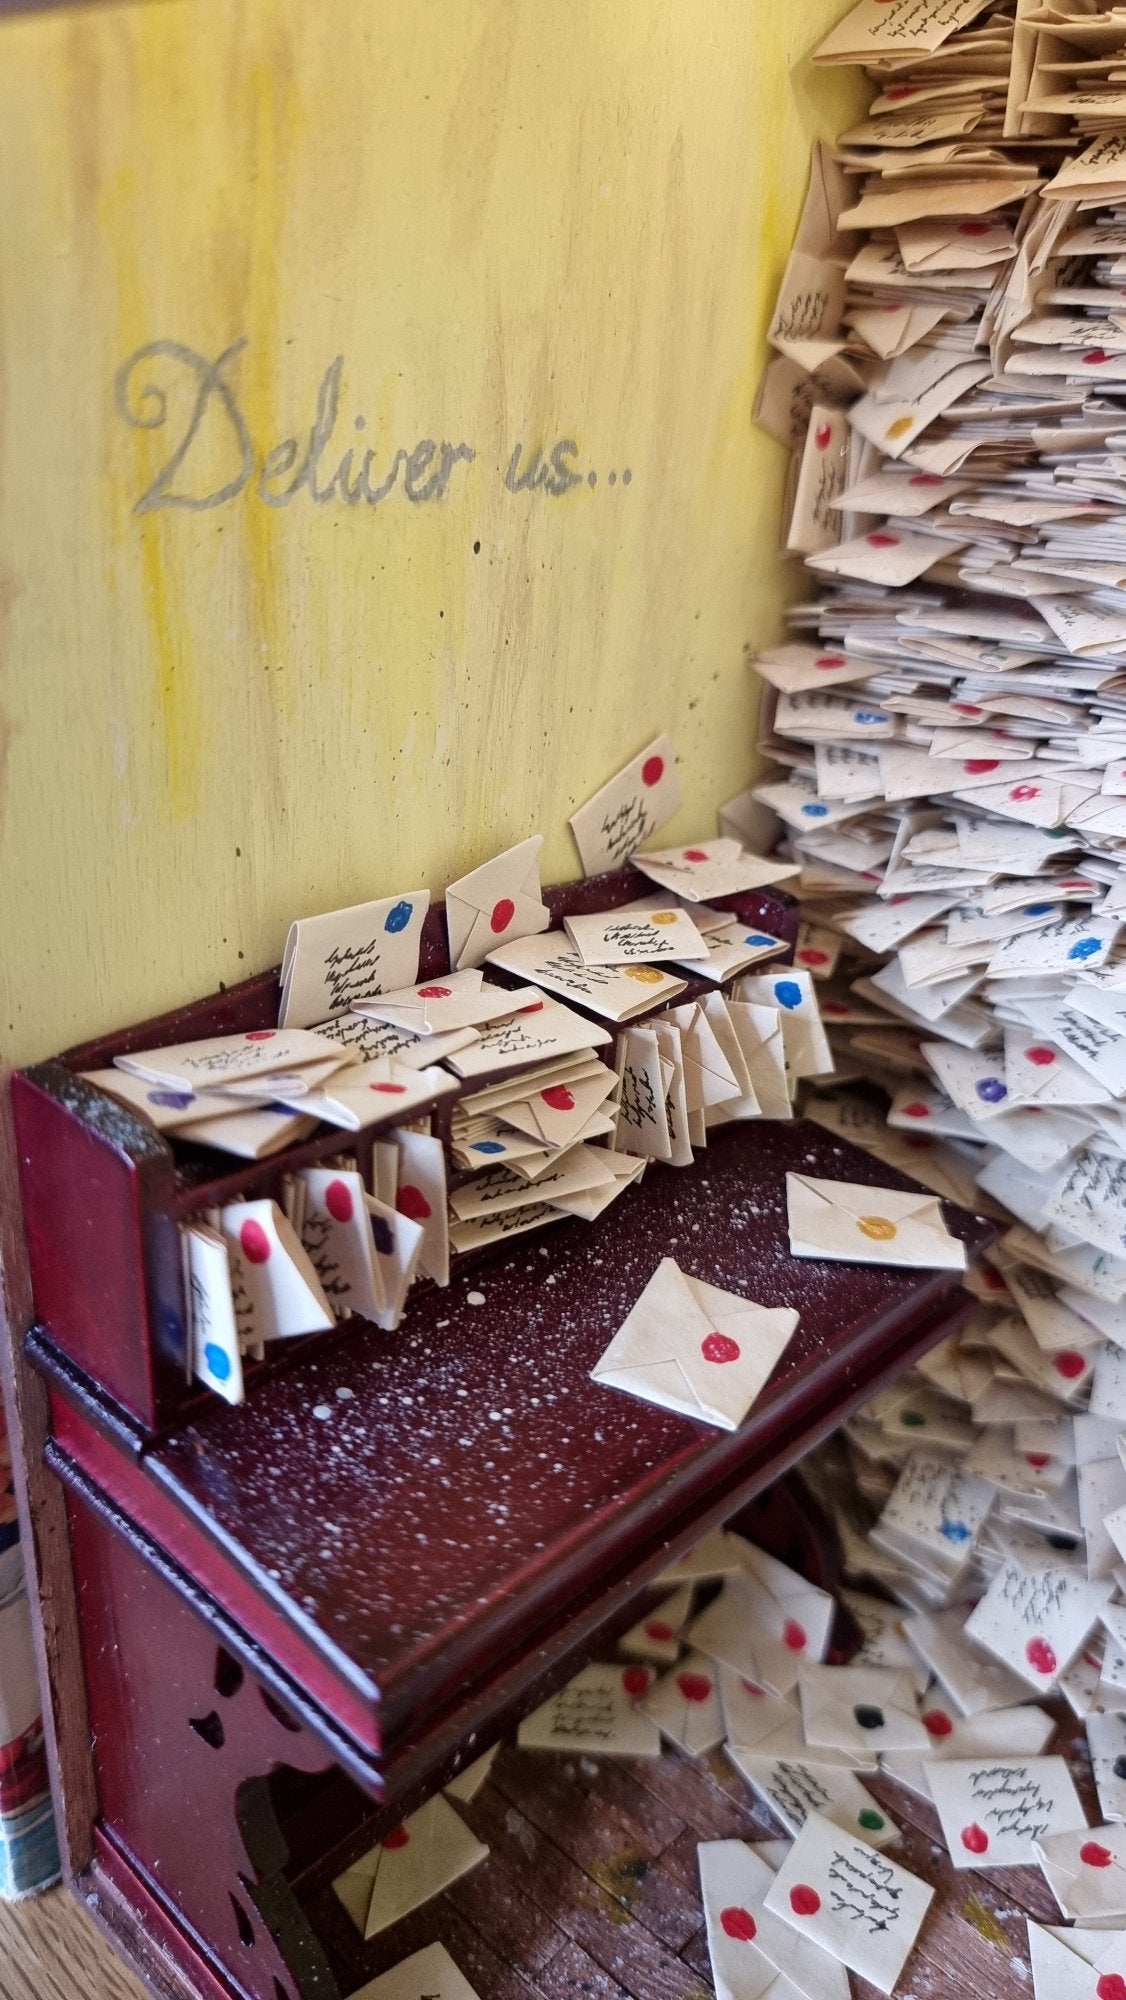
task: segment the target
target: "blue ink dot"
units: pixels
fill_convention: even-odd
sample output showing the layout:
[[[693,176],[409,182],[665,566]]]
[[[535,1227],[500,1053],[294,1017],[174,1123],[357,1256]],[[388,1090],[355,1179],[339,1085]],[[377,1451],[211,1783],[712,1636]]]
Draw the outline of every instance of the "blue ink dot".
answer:
[[[747,946],[761,947],[773,946],[781,941],[769,935],[758,933],[753,933],[745,935],[744,942]]]
[[[394,1250],[394,1235],[387,1221],[383,1217],[373,1216],[371,1220],[373,1237],[377,1251],[382,1255],[392,1255]]]
[[[1007,1096],[1007,1086],[997,1077],[988,1077],[978,1081],[975,1087],[976,1093],[984,1102],[995,1103],[999,1102]]]
[[[786,1009],[792,1009],[800,1005],[803,996],[801,987],[795,982],[791,980],[784,980],[775,983],[774,989],[774,995],[779,1004]]]
[[[947,1520],[942,1523],[940,1531],[944,1538],[955,1544],[965,1543],[970,1537],[970,1530],[964,1522],[960,1521]]]
[[[167,1090],[157,1090],[147,1092],[147,1101],[159,1107],[177,1110],[187,1108],[194,1100],[194,1092],[178,1092]]]
[[[1051,913],[1055,906],[1050,903],[1040,903],[1026,906],[1023,913],[1031,916],[1038,916]]]
[[[289,1117],[294,1115],[292,1107],[283,1103],[275,1101],[259,1108],[266,1112],[279,1116]]]
[[[413,906],[409,900],[401,900],[389,912],[385,920],[385,931],[392,934],[396,934],[404,930],[409,923],[413,912]]]
[[[1089,959],[1100,952],[1102,948],[1102,941],[1092,938],[1087,938],[1079,941],[1068,950],[1068,959],[1072,961]]]
[[[490,1155],[501,1154],[506,1150],[503,1144],[498,1141],[487,1140],[480,1142],[472,1142],[470,1149],[482,1154]]]
[[[1068,838],[1068,829],[1064,828],[1047,830],[1046,838],[1057,840]]]
[[[876,725],[885,723],[888,719],[886,715],[877,711],[861,711],[854,712],[853,719],[855,723],[863,725]]]
[[[801,812],[806,816],[817,818],[826,817],[828,813],[828,807],[818,803],[806,803],[801,808]]]
[[[213,1343],[207,1343],[204,1349],[204,1361],[209,1371],[216,1380],[226,1381],[231,1373],[231,1362],[226,1352]]]

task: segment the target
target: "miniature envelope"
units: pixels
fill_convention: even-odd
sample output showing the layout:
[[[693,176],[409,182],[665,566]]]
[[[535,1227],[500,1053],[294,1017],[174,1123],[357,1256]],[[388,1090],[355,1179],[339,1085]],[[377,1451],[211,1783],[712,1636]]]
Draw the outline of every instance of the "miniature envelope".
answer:
[[[608,1032],[556,1000],[542,999],[506,1020],[487,1027],[476,1044],[449,1057],[450,1066],[459,1076],[470,1078],[544,1062],[550,1058],[604,1046],[612,1040]]]
[[[233,1154],[237,1157],[254,1160],[268,1158],[288,1145],[300,1143],[316,1129],[317,1118],[303,1111],[299,1113],[282,1104],[270,1105],[219,1117],[201,1118],[177,1127],[177,1138]]]
[[[445,908],[451,963],[455,969],[480,966],[496,944],[548,929],[552,918],[542,901],[539,870],[542,835],[535,835],[507,850],[446,888]]]
[[[780,1017],[786,1063],[791,1076],[796,1078],[832,1072],[833,1055],[823,1029],[812,977],[808,971],[786,968],[775,973],[746,976],[738,982],[738,1000],[755,1005],[765,1005],[777,1010]]]
[[[424,1037],[468,1027],[478,1027],[514,1013],[533,996],[531,989],[510,989],[486,983],[481,969],[465,969],[400,989],[387,990],[369,1000],[355,1002],[355,1011]]]
[[[304,1029],[260,1029],[115,1057],[115,1067],[172,1091],[185,1088],[198,1091],[239,1078],[264,1075],[271,1071],[288,1071],[303,1062],[339,1054],[339,1048],[323,1036]]]
[[[1076,1655],[1114,1591],[1113,1579],[1088,1580],[1085,1569],[1062,1566],[1026,1569],[1012,1558],[1005,1561],[965,1625],[967,1636],[983,1646],[1039,1692],[1047,1692]]]
[[[749,1549],[746,1561],[755,1565],[753,1571],[728,1579],[721,1593],[691,1625],[686,1635],[692,1644],[750,1680],[765,1684],[780,1695],[796,1688],[801,1664],[822,1660],[836,1609],[831,1595],[761,1552]]]
[[[937,1570],[953,1582],[970,1561],[981,1529],[995,1502],[995,1490],[990,1483],[966,1473],[958,1462],[945,1455],[915,1451],[911,1453],[872,1533],[874,1545]]]
[[[380,1266],[374,1247],[362,1178],[356,1170],[308,1168],[300,1171],[297,1177],[304,1194],[303,1213],[299,1234],[330,1306],[338,1318],[354,1312],[371,1318],[386,1308],[386,1296]]]
[[[308,1255],[277,1204],[270,1199],[231,1203],[220,1211],[220,1230],[233,1254],[237,1251],[255,1341],[292,1337],[329,1328],[334,1324],[333,1314]],[[245,1338],[249,1330],[240,1323],[240,1332]]]
[[[561,932],[551,932],[545,936],[519,940],[490,954],[490,961],[533,982],[536,986],[565,995],[611,1021],[625,1021],[681,994],[687,982],[651,964],[630,965],[624,968],[586,965]]]
[[[728,1531],[720,1529],[713,1531],[687,1551],[669,1568],[662,1572],[655,1581],[661,1585],[678,1585],[685,1581],[713,1580],[742,1572],[747,1544],[744,1539]]]
[[[1126,1923],[1126,1828],[1119,1822],[1092,1829],[1057,1834],[1036,1842],[1034,1850],[1064,1917],[1074,1922]]]
[[[851,1769],[839,1764],[813,1762],[813,1753],[792,1752],[785,1756],[773,1756],[766,1745],[745,1751],[727,1743],[725,1753],[769,1809],[792,1836],[798,1835],[810,1814],[821,1814],[845,1833],[876,1849],[890,1845],[899,1837],[899,1828]]]
[[[142,1114],[159,1131],[175,1131],[184,1125],[237,1113],[240,1107],[232,1098],[217,1091],[197,1091],[188,1086],[172,1089],[130,1074],[119,1068],[82,1073],[82,1080],[92,1084]]]
[[[936,1702],[926,1707],[922,1718],[929,1740],[924,1756],[896,1753],[881,1758],[881,1774],[903,1784],[928,1801],[931,1795],[927,1771],[933,1763],[953,1759],[1036,1756],[1045,1750],[1056,1730],[1054,1716],[1030,1703],[1005,1710],[993,1710],[973,1718],[961,1718]]]
[[[730,896],[784,880],[800,872],[799,866],[751,854],[735,839],[719,838],[695,843],[683,848],[660,850],[634,856],[634,865],[651,879],[690,902],[706,902],[715,897]]]
[[[748,1090],[744,1099],[718,1106],[719,1122],[738,1116],[761,1116],[771,1120],[788,1119],[794,1116],[791,1092],[791,1078],[787,1065],[782,1014],[779,1010],[747,1001],[727,1000],[726,1011],[749,1076]],[[716,1018],[709,1013],[710,1024],[719,1032]],[[706,1009],[713,996],[705,996],[701,1003]],[[716,995],[715,999],[722,1002],[724,996]]]
[[[700,1653],[689,1653],[643,1697],[640,1706],[649,1717],[656,1722],[662,1734],[689,1753],[702,1754],[717,1746],[725,1736],[715,1663]]]
[[[985,1754],[978,1758],[928,1764],[928,1781],[952,1863],[956,1869],[1026,1865],[1034,1860],[1034,1845],[1046,1836],[1086,1829],[1086,1816],[1063,1757],[1009,1759]]]
[[[681,795],[675,768],[675,754],[669,737],[661,735],[643,750],[569,819],[586,877],[622,867],[648,838],[680,809]]]
[[[384,1974],[367,1983],[351,1996],[351,2000],[478,2000],[478,1996],[442,1944],[435,1943],[415,1953]]]
[[[488,1856],[489,1850],[478,1840],[439,1792],[332,1883],[333,1889],[365,1938],[371,1938],[436,1895]]]
[[[916,1940],[934,1893],[930,1886],[815,1813],[809,1816],[766,1896],[765,1906],[804,1938],[810,1939],[887,1995],[893,1991]]]
[[[786,1173],[787,1212],[791,1255],[912,1267],[964,1270],[967,1262],[964,1246],[946,1230],[939,1201],[932,1196]]]
[[[874,664],[869,660],[847,657],[842,651],[792,643],[768,649],[754,656],[754,667],[764,680],[782,692],[795,693],[835,686],[871,677]]]
[[[622,1326],[592,1371],[592,1379],[732,1431],[742,1422],[773,1371],[798,1323],[798,1314],[790,1308],[766,1308],[681,1272],[673,1258],[662,1259]]]
[[[765,1908],[765,1899],[775,1872],[745,1842],[734,1839],[699,1843],[697,1855],[716,2000],[793,2000],[796,1993],[809,2000],[850,2000],[847,1971],[809,1941],[799,1938]]]
[[[523,1749],[550,1749],[590,1755],[659,1756],[662,1748],[658,1726],[636,1705],[654,1681],[651,1671],[643,1666],[591,1665],[582,1672],[519,1725],[517,1741]]]
[[[744,1094],[742,1071],[736,1072],[705,1011],[694,1003],[669,1009],[664,1017],[678,1028],[681,1038],[681,1060],[684,1076],[686,1109],[690,1112],[739,1098]]]
[[[325,1018],[347,1012],[357,999],[369,997],[389,987],[400,988],[416,978],[422,927],[429,905],[429,891],[419,890],[296,921],[290,927],[283,956],[280,1026],[304,1029]]]
[[[800,1712],[790,1700],[776,1695],[760,1683],[744,1677],[730,1667],[721,1664],[719,1671],[720,1695],[725,1725],[725,1734],[730,1747],[750,1753],[773,1754],[764,1748],[780,1730],[800,1729]]]
[[[550,1083],[536,1089],[524,1100],[506,1104],[500,1114],[504,1124],[549,1146],[565,1147],[583,1135],[586,1125],[616,1089],[616,1072],[604,1064],[595,1062],[596,1074]]]
[[[468,1804],[474,1799],[488,1778],[500,1748],[499,1742],[465,1767],[443,1787],[446,1796]]]
[[[619,1650],[627,1656],[660,1664],[670,1664],[676,1661],[680,1652],[679,1635],[691,1614],[694,1594],[691,1584],[686,1583],[653,1609],[618,1640]]]
[[[346,1069],[325,1088],[295,1101],[294,1108],[352,1132],[392,1119],[399,1120],[457,1090],[456,1080],[445,1069],[435,1065],[419,1068],[405,1066],[399,1059],[384,1056]]]
[[[1126,1987],[1126,1954],[1121,1937],[1112,1938],[1100,1931],[1054,1933],[1028,1920],[1028,1941],[1034,1985],[1034,2000],[1117,2000]],[[1102,1948],[1095,1957],[1077,1949],[1081,1938],[1099,1939]]]
[[[510,1211],[568,1194],[609,1185],[614,1178],[605,1149],[579,1144],[559,1153],[551,1167],[530,1182],[502,1165],[487,1169],[451,1193],[449,1205],[459,1221],[470,1221],[477,1217]]]
[[[811,1757],[819,1747],[845,1749],[866,1754],[920,1751],[926,1748],[929,1734],[918,1716],[910,1673],[904,1670],[804,1665],[799,1674],[799,1690],[804,1730]]]
[[[230,1261],[224,1236],[201,1222],[182,1226],[191,1332],[190,1373],[232,1405],[242,1401],[244,1394],[241,1352],[234,1310]]]
[[[667,960],[698,959],[706,956],[706,941],[684,908],[671,905],[650,910],[615,911],[564,917],[564,929],[585,965],[615,966]]]
[[[460,1253],[477,1249],[491,1243],[560,1221],[560,1210],[546,1202],[539,1202],[535,1206],[450,1224],[450,1248]]]
[[[408,1291],[420,1258],[425,1233],[422,1223],[368,1195],[366,1201],[375,1248],[379,1279],[383,1285],[386,1302],[383,1310],[372,1314],[374,1320],[383,1330],[392,1331],[398,1326]]]
[[[677,961],[680,968],[694,977],[721,983],[765,959],[786,952],[789,948],[787,941],[777,938],[753,925],[747,926],[736,921],[710,931],[706,937],[707,955],[701,959],[682,958]]]

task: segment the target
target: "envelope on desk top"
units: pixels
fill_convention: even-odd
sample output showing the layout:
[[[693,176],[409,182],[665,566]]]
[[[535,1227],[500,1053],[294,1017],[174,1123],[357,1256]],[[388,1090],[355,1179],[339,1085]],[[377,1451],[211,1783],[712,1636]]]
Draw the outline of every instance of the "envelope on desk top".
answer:
[[[773,1882],[774,1870],[741,1839],[700,1842],[697,1857],[716,2000],[798,2000],[849,2000],[850,1989],[847,1970],[816,1946],[801,1938],[765,1909],[765,1897]]]
[[[290,927],[283,956],[280,1024],[288,1029],[304,1028],[326,1017],[348,1012],[356,1001],[388,988],[405,986],[417,976],[422,927],[429,905],[429,891],[419,890],[296,921]]]
[[[114,1066],[129,1075],[174,1091],[185,1089],[198,1091],[245,1078],[262,1076],[272,1071],[290,1071],[305,1062],[340,1056],[340,1049],[324,1037],[305,1029],[262,1029],[116,1056]]]
[[[754,925],[747,925],[737,922],[725,922],[723,927],[710,930],[705,938],[706,956],[700,959],[680,958],[678,967],[692,976],[721,984],[762,960],[785,952],[790,948],[787,941],[776,937]]]
[[[647,910],[613,910],[590,915],[565,916],[564,929],[585,966],[625,966],[652,961],[701,958],[706,954],[706,941],[683,906],[670,904]]]
[[[236,1114],[245,1108],[229,1095],[215,1091],[198,1091],[187,1085],[174,1087],[131,1075],[119,1067],[82,1073],[82,1079],[143,1114],[158,1131],[175,1131],[179,1127],[204,1119],[219,1118]]]
[[[922,1268],[965,1270],[966,1260],[964,1245],[945,1228],[939,1200],[933,1196],[786,1173],[786,1189],[791,1255]]]
[[[372,999],[357,1002],[355,1011],[424,1037],[456,1029],[479,1027],[516,1012],[530,999],[538,997],[527,989],[510,989],[486,983],[481,969],[467,969],[436,977],[412,987],[387,991]]]
[[[1065,1918],[1082,1923],[1126,1923],[1126,1827],[1119,1822],[1095,1828],[1047,1835],[1034,1843],[1034,1851]]]
[[[707,902],[710,897],[730,896],[789,879],[800,872],[800,866],[749,853],[738,840],[717,837],[680,848],[653,851],[634,856],[634,866],[664,888],[692,903]]]
[[[480,2000],[443,1945],[435,1943],[415,1953],[384,1974],[367,1983],[351,1996],[351,2000]]]
[[[496,945],[511,938],[537,933],[549,928],[552,916],[542,901],[539,868],[542,835],[535,835],[507,850],[446,888],[445,908],[451,964],[457,969],[478,967]]]
[[[798,1324],[798,1313],[790,1308],[766,1308],[682,1272],[672,1258],[663,1259],[621,1327],[591,1373],[593,1380],[732,1431],[742,1422],[773,1371]]]
[[[457,1082],[444,1067],[406,1068],[395,1058],[380,1058],[347,1069],[320,1090],[293,1099],[291,1108],[353,1133],[392,1118],[399,1120],[437,1098],[457,1091]],[[284,1104],[290,1101],[282,1093],[278,1100]]]
[[[771,974],[745,975],[737,984],[737,1000],[773,1008],[779,1013],[787,1068],[794,1078],[827,1073],[833,1069],[832,1052],[823,1028],[811,972],[794,967],[788,967]]]
[[[533,1091],[526,1097],[505,1103],[501,1114],[504,1124],[549,1146],[566,1147],[583,1134],[591,1119],[617,1090],[616,1072],[595,1058],[594,1073],[546,1085]]]
[[[332,1883],[335,1893],[366,1939],[374,1936],[434,1896],[488,1856],[488,1851],[439,1792]]]
[[[558,1196],[609,1185],[615,1178],[604,1148],[579,1143],[560,1151],[551,1166],[533,1180],[527,1180],[503,1165],[487,1168],[461,1187],[452,1190],[449,1199],[451,1209],[459,1221],[469,1221],[496,1213],[504,1213],[541,1202],[550,1202]]]
[[[657,1605],[618,1640],[619,1650],[628,1656],[660,1664],[674,1664],[680,1653],[680,1633],[691,1614],[694,1597],[693,1584],[686,1583]]]
[[[686,1109],[691,1112],[745,1095],[744,1064],[736,1071],[704,1010],[694,1003],[668,1009],[664,1017],[678,1029],[681,1039],[681,1060],[684,1077]]]
[[[548,1058],[590,1050],[610,1043],[609,1032],[560,1003],[542,996],[507,1019],[488,1025],[475,1044],[447,1058],[454,1072],[464,1078],[544,1063]]]
[[[624,967],[587,965],[562,932],[555,931],[542,936],[519,940],[490,953],[490,962],[549,991],[564,994],[611,1021],[624,1021],[682,993],[686,982],[653,965],[641,964]]]
[[[316,1129],[317,1119],[304,1110],[296,1113],[281,1103],[240,1109],[236,1102],[228,1100],[229,1108],[225,1115],[200,1118],[178,1125],[175,1135],[180,1139],[230,1153],[239,1158],[255,1160],[268,1158],[288,1145],[300,1143]]]

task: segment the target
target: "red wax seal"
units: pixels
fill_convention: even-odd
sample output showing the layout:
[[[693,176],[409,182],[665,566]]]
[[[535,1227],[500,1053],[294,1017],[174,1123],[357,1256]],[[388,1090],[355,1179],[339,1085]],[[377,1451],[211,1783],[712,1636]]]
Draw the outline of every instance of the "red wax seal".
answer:
[[[665,767],[663,758],[657,754],[648,758],[643,765],[641,774],[643,784],[648,787],[652,787],[658,783],[663,775]]]
[[[990,759],[971,759],[965,761],[963,768],[967,775],[986,773],[998,769],[1000,760]]]
[[[807,947],[798,952],[797,957],[799,962],[810,966],[819,966],[827,964],[829,955],[819,948]]]
[[[1082,357],[1085,364],[1092,365],[1101,365],[1111,358],[1108,352],[1101,348],[1095,348],[1085,353]]]
[[[1033,1045],[1024,1051],[1026,1059],[1038,1066],[1050,1066],[1056,1059],[1055,1051],[1050,1048],[1039,1045]]]
[[[646,1636],[656,1643],[667,1643],[673,1640],[675,1636],[673,1628],[666,1622],[659,1620],[653,1620],[645,1623],[644,1630]]]
[[[823,452],[829,445],[832,439],[832,426],[826,422],[818,427],[814,435],[815,446]]]
[[[797,1884],[790,1892],[791,1908],[797,1916],[813,1916],[821,1909],[821,1897],[811,1885]]]
[[[335,1180],[329,1183],[325,1193],[325,1205],[332,1217],[340,1223],[351,1221],[354,1211],[354,1206],[351,1191],[342,1180]]]
[[[1028,1642],[1025,1649],[1026,1659],[1036,1672],[1046,1677],[1053,1675],[1057,1668],[1057,1658],[1051,1645],[1042,1637],[1035,1637]]]
[[[944,483],[941,475],[923,472],[919,472],[910,476],[908,484],[912,486],[936,486]]]
[[[239,1236],[241,1247],[249,1262],[253,1264],[264,1264],[270,1258],[271,1246],[266,1231],[256,1220],[249,1219],[241,1225]]]
[[[988,233],[992,225],[986,221],[976,220],[978,221],[966,221],[959,225],[959,233],[968,236],[980,236]]]
[[[385,1849],[394,1850],[402,1848],[409,1844],[411,1837],[405,1825],[400,1825],[392,1830],[382,1839],[381,1846]]]
[[[575,1107],[575,1100],[572,1093],[566,1085],[556,1085],[545,1088],[540,1094],[543,1101],[550,1107],[559,1111],[572,1111]]]
[[[782,1636],[784,1643],[789,1650],[796,1652],[804,1650],[808,1643],[808,1637],[803,1627],[796,1620],[788,1619],[784,1623]]]
[[[1100,1976],[1096,1986],[1096,2000],[1126,2000],[1126,1980],[1119,1972],[1109,1972]]]
[[[417,988],[418,997],[426,999],[450,997],[451,989],[440,985],[431,985]]]
[[[277,1030],[248,1031],[243,1039],[249,1042],[263,1042],[274,1038]]]
[[[432,1207],[420,1188],[408,1183],[399,1188],[396,1200],[397,1211],[410,1219],[421,1222],[432,1216]]]
[[[882,531],[873,531],[866,536],[867,543],[874,548],[880,549],[899,546],[899,537],[893,534]]]
[[[677,1686],[686,1701],[695,1704],[703,1703],[708,1699],[712,1691],[712,1682],[707,1676],[688,1672],[677,1675]]]
[[[510,898],[503,898],[496,903],[491,913],[490,920],[490,927],[494,934],[499,934],[506,930],[512,922],[515,914],[515,904]]]
[[[623,1671],[621,1681],[623,1691],[632,1698],[639,1697],[647,1692],[650,1682],[650,1676],[648,1670],[642,1667],[630,1667]]]
[[[1096,1842],[1087,1842],[1081,1847],[1079,1857],[1082,1863],[1093,1868],[1104,1869],[1111,1865],[1113,1857],[1110,1850]]]
[[[1020,802],[1034,799],[1040,795],[1040,787],[1026,783],[1022,783],[1011,788],[1009,796],[1012,801]]]
[[[713,1363],[730,1363],[739,1359],[741,1351],[739,1345],[731,1338],[718,1332],[712,1332],[701,1342],[701,1353],[706,1360]]]
[[[951,1719],[945,1712],[938,1710],[932,1710],[923,1716],[922,1720],[925,1728],[932,1737],[939,1739],[947,1737],[952,1733],[953,1725]]]
[[[930,1115],[928,1105],[918,1101],[913,1101],[902,1107],[903,1115],[918,1119],[925,1119]]]
[[[754,1919],[748,1911],[740,1907],[730,1907],[722,1911],[720,1915],[721,1926],[726,1935],[738,1941],[752,1941],[757,1933],[757,1927]]]
[[[1070,1350],[1066,1350],[1056,1355],[1054,1365],[1057,1372],[1066,1380],[1075,1380],[1084,1373],[1086,1362],[1081,1354]]]
[[[708,859],[706,852],[698,848],[683,850],[683,858],[689,861],[696,862],[702,862]]]
[[[975,1854],[984,1854],[989,1847],[989,1837],[982,1827],[976,1823],[972,1823],[961,1831],[961,1841],[964,1848],[968,1851]]]
[[[1029,1452],[1025,1454],[1027,1463],[1034,1469],[1044,1469],[1050,1462],[1050,1455],[1042,1452]]]
[[[386,1094],[404,1094],[407,1088],[406,1084],[384,1081],[371,1083],[368,1088],[375,1092]]]
[[[836,670],[846,666],[847,662],[845,656],[837,654],[826,654],[819,657],[813,662],[815,669],[823,671]]]

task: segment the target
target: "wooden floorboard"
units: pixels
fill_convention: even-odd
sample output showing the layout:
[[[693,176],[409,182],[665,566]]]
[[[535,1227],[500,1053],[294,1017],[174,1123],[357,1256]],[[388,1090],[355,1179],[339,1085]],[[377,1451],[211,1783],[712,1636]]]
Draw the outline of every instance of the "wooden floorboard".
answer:
[[[708,1952],[697,1888],[696,1848],[700,1839],[771,1837],[778,1832],[720,1751],[695,1761],[672,1751],[658,1760],[594,1760],[504,1748],[478,1798],[459,1810],[491,1850],[488,1860],[443,1895],[366,1946],[329,1890],[317,1899],[312,1912],[339,1967],[344,1995],[423,1945],[442,1940],[483,2000],[711,2000]],[[936,1886],[936,1901],[899,1989],[900,2000],[1032,2000],[1024,1915],[1056,1922],[1054,1902],[1038,1870],[955,1871],[950,1866],[930,1804],[898,1785],[872,1778],[872,1788],[903,1830],[893,1856]],[[141,1989],[115,1960],[79,1905],[58,1891],[36,1901],[0,1908],[0,2000],[138,2000]],[[1069,1719],[1051,1747],[1067,1755],[1093,1821],[1098,1820],[1082,1731]],[[854,1980],[854,2000],[877,2000],[875,1989]]]

